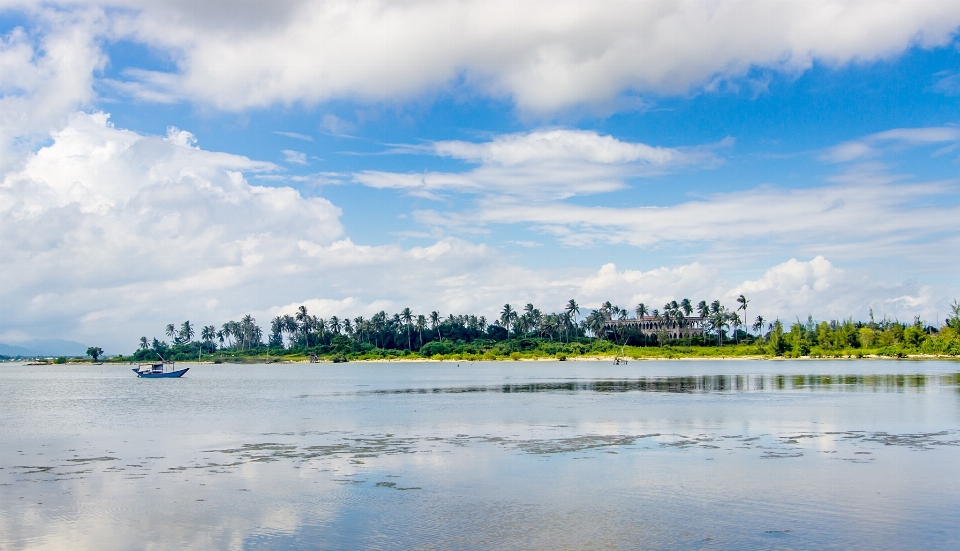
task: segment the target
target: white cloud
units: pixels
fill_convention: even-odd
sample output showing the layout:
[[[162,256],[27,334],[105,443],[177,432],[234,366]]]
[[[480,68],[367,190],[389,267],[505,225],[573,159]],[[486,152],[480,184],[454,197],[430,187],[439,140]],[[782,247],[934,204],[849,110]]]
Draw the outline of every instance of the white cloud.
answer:
[[[328,113],[322,117],[320,125],[322,129],[335,136],[346,136],[347,134],[355,129],[355,125],[336,116]]]
[[[52,136],[53,143],[28,156],[21,170],[6,174],[0,185],[0,230],[4,262],[0,263],[0,302],[3,306],[0,334],[13,330],[40,332],[40,328],[108,339],[109,332],[138,323],[135,317],[184,308],[204,311],[209,304],[230,303],[238,294],[263,285],[270,271],[298,270],[289,265],[289,256],[300,256],[299,239],[327,245],[342,235],[338,209],[322,198],[304,198],[294,189],[251,186],[241,174],[276,170],[274,165],[228,154],[205,151],[191,146],[190,134],[173,128],[167,138],[145,136],[111,127],[105,114],[79,114]]]
[[[792,190],[768,187],[741,192],[717,194],[709,198],[665,207],[589,207],[560,202],[533,202],[502,198],[479,199],[476,208],[463,212],[416,211],[415,218],[421,224],[456,231],[474,230],[494,224],[521,224],[549,235],[570,246],[591,246],[597,244],[625,244],[648,249],[667,246],[704,246],[717,252],[700,253],[752,260],[787,250],[813,255],[825,252],[855,261],[897,258],[918,269],[929,269],[942,275],[960,269],[960,260],[944,257],[942,251],[960,247],[960,235],[951,229],[951,221],[960,219],[960,205],[946,199],[956,194],[956,183],[904,184],[887,180],[881,183],[851,183],[843,185]]]
[[[953,96],[960,95],[960,72],[954,72],[944,71],[936,75],[937,79],[933,86],[933,90],[947,96]]]
[[[0,232],[4,257],[0,267],[0,336],[63,337],[123,352],[134,349],[138,336],[161,337],[164,324],[188,319],[200,325],[219,324],[251,311],[264,326],[272,317],[306,303],[314,314],[351,317],[410,307],[417,312],[476,313],[494,317],[500,305],[533,303],[547,311],[558,310],[572,297],[589,309],[608,299],[630,309],[639,301],[658,308],[665,301],[687,297],[706,300],[749,291],[757,312],[842,316],[865,311],[865,305],[880,304],[875,310],[905,318],[935,308],[944,292],[910,284],[882,286],[875,277],[852,276],[821,259],[778,266],[758,281],[736,285],[727,281],[717,264],[694,263],[645,271],[619,270],[611,263],[594,271],[578,268],[536,270],[517,265],[491,246],[448,237],[424,246],[404,248],[397,244],[374,246],[358,244],[343,235],[338,208],[323,199],[304,197],[291,188],[250,186],[242,173],[270,173],[276,166],[235,155],[206,151],[195,146],[184,131],[170,130],[170,138],[147,136],[111,127],[105,114],[80,114],[54,135],[52,144],[27,157],[23,170],[7,173],[0,186]]]
[[[178,64],[178,72],[131,74],[145,98],[178,97],[227,109],[303,102],[309,104],[340,98],[375,101],[403,99],[460,85],[485,96],[511,97],[522,111],[552,112],[578,104],[614,104],[623,92],[680,94],[744,76],[754,67],[795,74],[810,68],[815,60],[832,65],[889,58],[914,45],[930,47],[949,43],[960,24],[960,8],[952,1],[758,1],[530,2],[476,2],[243,2],[225,11],[209,3],[129,2],[141,11],[117,14],[111,31],[171,52]]]
[[[885,153],[888,148],[898,148],[960,142],[960,127],[952,126],[943,126],[939,127],[903,128],[893,129],[873,134],[860,139],[842,143],[829,149],[821,156],[821,160],[831,162],[840,163],[879,156]]]
[[[426,152],[480,164],[477,168],[465,173],[396,173],[377,171],[361,171],[354,175],[355,181],[379,189],[401,189],[411,194],[434,198],[441,192],[448,191],[548,198],[559,198],[612,191],[626,187],[626,178],[658,174],[687,165],[711,166],[720,162],[709,148],[664,148],[629,142],[583,130],[553,129],[497,136],[488,142],[441,141],[424,146],[396,148],[396,152]],[[727,145],[731,140],[726,140],[717,145]]]
[[[281,153],[283,153],[285,162],[293,164],[307,165],[306,154],[302,152],[300,152],[293,150],[282,150]]]
[[[809,261],[800,261],[793,259],[768,269],[760,279],[742,282],[724,294],[724,301],[733,304],[736,297],[743,294],[752,300],[747,311],[751,319],[762,314],[768,322],[776,318],[792,323],[798,318],[805,321],[808,314],[819,320],[855,318],[865,321],[871,308],[878,319],[884,317],[909,322],[917,315],[928,323],[938,323],[937,315],[943,311],[956,288],[919,285],[910,281],[892,284],[879,281],[862,272],[854,273],[836,267],[823,256],[817,256]]]
[[[633,313],[637,304],[644,303],[650,310],[687,297],[694,301],[718,299],[729,308],[737,309],[736,297],[743,293],[750,301],[747,314],[752,322],[759,314],[769,321],[777,318],[790,322],[812,315],[818,320],[854,318],[864,320],[872,307],[876,316],[911,321],[915,315],[933,323],[957,290],[946,287],[922,286],[912,282],[887,283],[862,271],[839,269],[821,255],[806,261],[790,260],[767,269],[759,279],[735,283],[724,277],[720,269],[697,262],[648,270],[619,269],[611,262],[595,270],[531,270],[507,264],[494,251],[449,238],[425,249],[363,248],[346,241],[330,248],[351,249],[346,262],[334,263],[346,271],[331,278],[344,281],[352,274],[370,274],[348,285],[338,285],[332,293],[342,299],[314,298],[293,302],[256,313],[265,320],[280,314],[292,314],[301,303],[312,313],[327,318],[333,314],[341,318],[368,317],[381,309],[391,313],[410,306],[416,314],[438,309],[442,315],[472,313],[495,319],[502,304],[508,302],[516,307],[529,302],[546,312],[560,311],[571,297],[579,301],[583,316],[607,300]],[[402,263],[410,268],[394,279],[389,293],[379,292],[369,285],[384,271]],[[470,267],[470,272],[448,272],[441,266],[451,261],[463,270],[466,255],[479,254],[483,261]],[[430,278],[430,289],[424,289],[415,283],[425,277]],[[429,249],[432,263],[411,262],[422,259]],[[350,267],[363,265],[365,270],[350,271]],[[325,248],[318,253],[331,256],[332,251]],[[364,254],[376,250],[377,256]]]
[[[960,245],[960,235],[951,228],[950,220],[960,219],[960,207],[954,199],[960,180],[916,182],[908,175],[892,173],[889,165],[863,158],[897,153],[911,147],[946,144],[948,149],[960,141],[960,128],[942,127],[892,129],[835,147],[824,159],[829,161],[858,160],[822,185],[794,189],[764,186],[749,190],[721,193],[668,206],[586,206],[563,200],[572,196],[610,192],[627,188],[626,178],[675,170],[682,165],[710,166],[718,162],[710,147],[670,149],[631,143],[585,131],[553,130],[499,136],[485,142],[438,142],[415,149],[481,164],[476,168],[460,172],[411,174],[367,171],[355,175],[356,181],[380,189],[399,189],[411,194],[434,198],[447,191],[474,194],[473,206],[462,210],[419,209],[412,214],[417,222],[434,230],[474,234],[486,233],[492,225],[520,225],[557,238],[563,244],[580,247],[601,244],[625,244],[649,249],[666,246],[692,246],[708,255],[760,258],[784,252],[814,256],[827,253],[855,261],[900,258],[916,268],[943,274],[960,267],[956,258],[944,259],[941,252]]]
[[[46,11],[35,15],[41,37],[33,37],[20,26],[0,37],[0,154],[0,174],[12,169],[14,161],[21,158],[22,153],[34,147],[49,136],[50,132],[62,127],[70,113],[83,106],[89,105],[95,97],[94,86],[94,72],[102,68],[107,60],[96,43],[96,35],[103,30],[98,10],[78,10],[74,12]]]
[[[294,132],[280,131],[274,131],[275,134],[306,141],[313,141],[313,138],[310,136]]]

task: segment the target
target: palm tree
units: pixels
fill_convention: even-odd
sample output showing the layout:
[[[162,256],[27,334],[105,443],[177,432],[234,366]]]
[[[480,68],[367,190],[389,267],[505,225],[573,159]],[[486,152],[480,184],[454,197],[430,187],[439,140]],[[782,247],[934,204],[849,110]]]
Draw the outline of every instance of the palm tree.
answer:
[[[576,322],[576,317],[580,312],[580,308],[578,304],[574,299],[570,299],[567,304],[565,308],[566,312],[570,314],[574,322]]]
[[[186,344],[190,343],[195,335],[195,330],[193,325],[188,321],[183,322],[179,330],[179,339],[181,343]]]
[[[432,311],[430,314],[430,318],[431,328],[437,331],[438,341],[442,341],[442,335],[440,331],[440,314],[436,311]]]
[[[690,299],[685,298],[680,302],[680,306],[685,316],[689,316],[693,313],[694,309]]]
[[[486,317],[481,315],[478,319],[478,328],[481,333],[485,332],[488,325],[487,319],[485,318]]]
[[[358,342],[362,342],[364,325],[366,321],[363,316],[358,316],[353,320],[354,324],[355,330],[354,334],[358,341]]]
[[[635,313],[638,319],[641,319],[648,314],[648,310],[644,303],[639,303],[635,309]]]
[[[623,341],[624,342],[620,342],[621,346],[621,354],[623,354],[623,346],[625,345],[625,341],[624,336],[626,328],[625,324],[620,323],[615,326],[615,333],[619,333],[618,340]],[[617,317],[621,322],[628,319],[629,313],[627,309],[623,308],[614,307],[614,311],[617,315]]]
[[[166,326],[165,333],[168,337],[170,337],[173,344],[177,344],[176,341],[176,337],[177,333],[175,325],[171,323]]]
[[[401,311],[400,316],[401,320],[405,323],[408,339],[408,350],[412,350],[411,333],[411,326],[414,316],[410,308],[406,307]]]
[[[749,302],[742,293],[736,300],[740,305],[736,310],[743,310],[743,319],[747,321],[747,306]]]
[[[705,321],[709,318],[710,312],[709,307],[706,302],[702,300],[698,303],[697,307],[697,311],[700,317]]]
[[[422,334],[424,329],[426,329],[427,325],[427,320],[425,316],[421,314],[422,315],[417,315],[415,327],[419,335],[420,347],[424,346],[423,345],[423,338]]]
[[[588,329],[593,332],[595,337],[602,338],[601,336],[606,322],[606,318],[601,310],[595,310],[590,313],[585,321],[585,324]]]
[[[281,347],[283,342],[282,334],[284,330],[285,326],[284,322],[283,317],[278,315],[271,320],[271,331],[272,335],[276,337],[276,340],[280,342]],[[273,340],[273,337],[270,338]]]
[[[240,320],[240,329],[243,342],[241,349],[244,349],[248,343],[252,344],[254,341],[254,337],[258,337],[256,342],[260,343],[259,334],[260,329],[255,324],[255,320],[251,314],[247,314]]]
[[[761,336],[761,334],[763,327],[764,321],[765,321],[763,317],[758,315],[753,325],[753,328],[758,332],[758,336]]]
[[[148,339],[144,336],[140,338],[140,344],[139,348],[142,350],[147,350],[149,347],[149,343]]]
[[[340,320],[337,316],[332,316],[326,324],[330,331],[336,335],[339,335],[342,327]]]
[[[508,302],[502,309],[500,317],[501,325],[506,328],[508,333],[507,338],[509,338],[510,326],[512,321],[517,318],[516,312]]]
[[[718,346],[722,346],[722,336],[724,327],[728,326],[729,315],[725,308],[720,304],[719,300],[715,300],[709,307],[710,320],[713,327],[717,330],[718,342]]]
[[[303,332],[307,348],[309,348],[309,334],[308,332],[311,319],[308,314],[305,305],[300,305],[294,319],[300,324],[301,331]]]

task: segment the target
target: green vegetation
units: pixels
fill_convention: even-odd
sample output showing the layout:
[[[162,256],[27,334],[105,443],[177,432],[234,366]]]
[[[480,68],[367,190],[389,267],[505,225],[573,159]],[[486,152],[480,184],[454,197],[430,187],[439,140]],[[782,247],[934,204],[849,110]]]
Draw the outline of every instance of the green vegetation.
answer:
[[[86,355],[91,357],[93,362],[97,362],[100,356],[103,355],[103,350],[99,347],[88,347],[86,351]]]
[[[770,357],[904,357],[915,355],[960,356],[960,302],[951,304],[952,315],[941,329],[915,319],[911,325],[887,319],[862,322],[851,319],[816,322],[811,318],[786,325],[779,319],[769,323],[759,314],[751,325],[743,321],[750,301],[741,295],[736,310],[729,310],[718,301],[701,301],[695,308],[690,300],[674,301],[651,311],[642,303],[635,308],[636,317],[660,323],[660,330],[640,332],[627,311],[608,302],[579,320],[580,306],[572,299],[561,312],[545,314],[529,303],[520,312],[506,303],[498,319],[489,324],[484,316],[451,315],[443,319],[437,311],[418,316],[408,308],[391,316],[382,310],[367,319],[362,316],[350,319],[333,316],[325,320],[309,314],[306,306],[300,306],[295,314],[273,318],[267,335],[251,315],[217,326],[203,326],[196,341],[196,327],[187,320],[178,327],[168,323],[165,333],[173,343],[142,337],[132,361],[173,360],[177,361],[262,362],[321,360],[344,362],[356,360],[433,359],[464,361],[542,359],[565,360],[578,357],[657,358]],[[688,329],[695,323],[703,323],[702,335]]]

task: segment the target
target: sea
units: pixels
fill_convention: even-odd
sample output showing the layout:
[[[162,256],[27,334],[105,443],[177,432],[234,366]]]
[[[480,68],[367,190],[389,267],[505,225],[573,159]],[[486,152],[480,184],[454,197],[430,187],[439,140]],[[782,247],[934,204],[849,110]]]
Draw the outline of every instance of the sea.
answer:
[[[634,361],[620,365],[600,361],[414,362],[241,365],[194,364],[181,379],[140,379],[125,365],[30,366],[0,363],[0,550],[162,550],[415,549],[492,550],[515,549],[842,549],[847,550],[960,549],[960,361],[852,360],[798,360]]]

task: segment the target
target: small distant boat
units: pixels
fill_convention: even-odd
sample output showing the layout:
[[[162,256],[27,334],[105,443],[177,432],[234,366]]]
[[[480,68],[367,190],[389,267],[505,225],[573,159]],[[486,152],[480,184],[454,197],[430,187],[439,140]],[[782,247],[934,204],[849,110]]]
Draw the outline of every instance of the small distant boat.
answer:
[[[178,378],[185,374],[190,368],[176,370],[173,362],[164,361],[160,363],[142,364],[132,370],[141,378]]]

